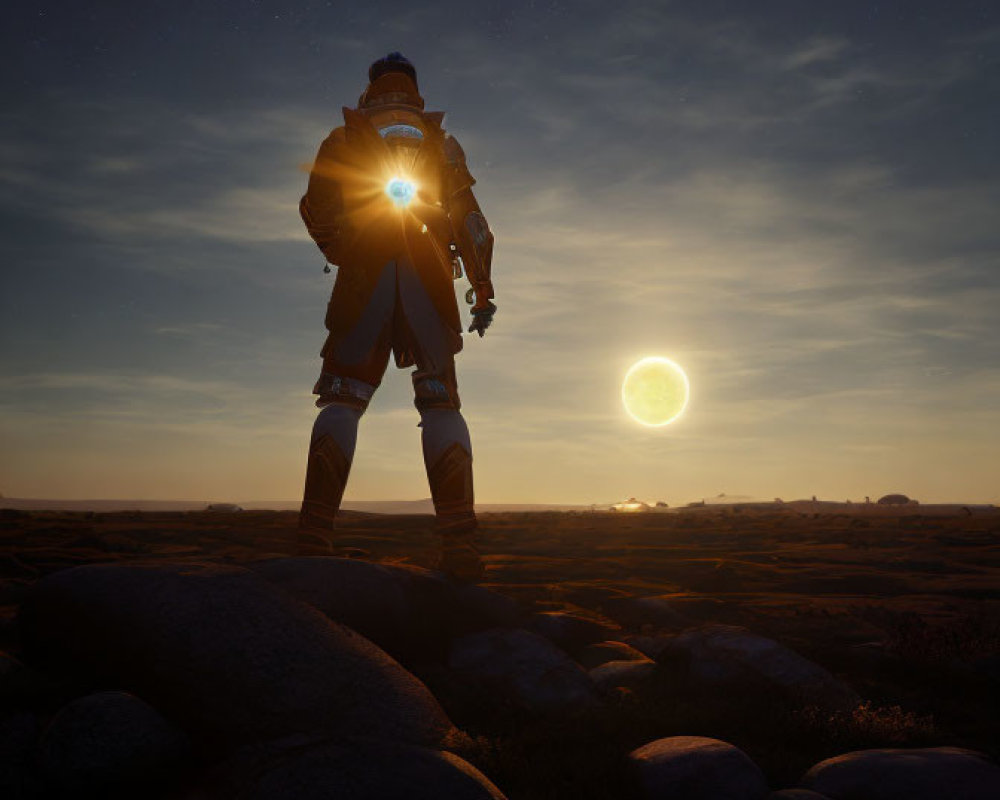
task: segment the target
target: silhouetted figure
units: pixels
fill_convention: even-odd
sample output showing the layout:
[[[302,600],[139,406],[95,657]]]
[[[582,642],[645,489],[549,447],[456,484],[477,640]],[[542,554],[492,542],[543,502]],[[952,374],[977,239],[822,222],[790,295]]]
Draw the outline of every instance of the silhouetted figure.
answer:
[[[470,330],[485,334],[495,311],[491,273],[493,236],[471,190],[474,183],[459,143],[442,129],[443,112],[425,112],[413,65],[399,53],[392,53],[370,65],[369,82],[355,109],[343,108],[345,124],[333,130],[320,147],[300,209],[306,228],[329,262],[339,267],[325,321],[329,334],[322,349],[323,369],[314,389],[320,411],[313,427],[299,531],[300,552],[306,548],[329,551],[332,531],[352,462],[359,420],[381,380],[391,352],[398,367],[416,366],[411,378],[422,431],[423,454],[442,544],[441,568],[470,581],[481,576],[482,566],[471,539],[477,524],[473,502],[472,453],[468,429],[461,413],[453,356],[462,348],[462,326],[452,281],[465,271],[472,286],[466,299],[473,303]]]

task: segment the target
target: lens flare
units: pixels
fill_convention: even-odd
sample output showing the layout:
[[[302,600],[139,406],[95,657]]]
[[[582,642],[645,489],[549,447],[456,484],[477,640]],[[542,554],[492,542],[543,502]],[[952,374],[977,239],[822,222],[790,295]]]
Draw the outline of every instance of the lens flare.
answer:
[[[395,176],[388,181],[385,188],[385,192],[395,205],[402,208],[407,206],[412,200],[416,193],[416,184],[412,181],[405,178]]]

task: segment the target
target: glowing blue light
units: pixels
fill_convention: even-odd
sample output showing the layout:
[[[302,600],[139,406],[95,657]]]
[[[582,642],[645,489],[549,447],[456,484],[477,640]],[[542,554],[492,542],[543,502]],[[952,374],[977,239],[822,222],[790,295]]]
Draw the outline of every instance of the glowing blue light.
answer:
[[[385,192],[396,205],[400,207],[404,207],[408,205],[416,194],[416,186],[411,180],[395,177],[390,180],[386,186]]]

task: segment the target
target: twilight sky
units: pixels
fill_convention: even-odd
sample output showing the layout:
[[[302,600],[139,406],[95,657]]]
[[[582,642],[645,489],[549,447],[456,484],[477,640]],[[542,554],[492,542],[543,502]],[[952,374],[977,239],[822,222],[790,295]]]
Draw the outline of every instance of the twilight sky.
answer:
[[[477,498],[485,502],[605,502],[631,495],[673,504],[719,494],[863,500],[896,490],[929,501],[1000,502],[1000,10],[993,2],[639,1],[341,2],[13,2],[3,12],[0,127],[0,493],[21,497],[265,500],[300,496],[330,280],[296,210],[316,147],[362,91],[369,62],[397,48],[415,63],[428,110],[440,109],[468,154],[478,197],[497,238],[494,271],[499,312],[485,339],[469,338],[458,360],[459,382],[476,458]],[[348,499],[413,499],[428,496],[408,373],[391,367],[362,425]],[[618,387],[629,365],[645,355],[667,355],[688,370],[693,396],[684,417],[664,429],[641,428],[622,411]]]

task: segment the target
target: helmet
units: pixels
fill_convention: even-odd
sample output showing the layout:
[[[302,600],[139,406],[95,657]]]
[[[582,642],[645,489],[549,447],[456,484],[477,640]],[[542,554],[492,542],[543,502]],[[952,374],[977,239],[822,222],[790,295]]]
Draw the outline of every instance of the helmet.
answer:
[[[369,69],[368,77],[371,84],[383,75],[392,72],[399,72],[405,74],[411,78],[416,86],[417,80],[416,75],[416,71],[412,63],[398,51],[394,51],[372,63]]]

